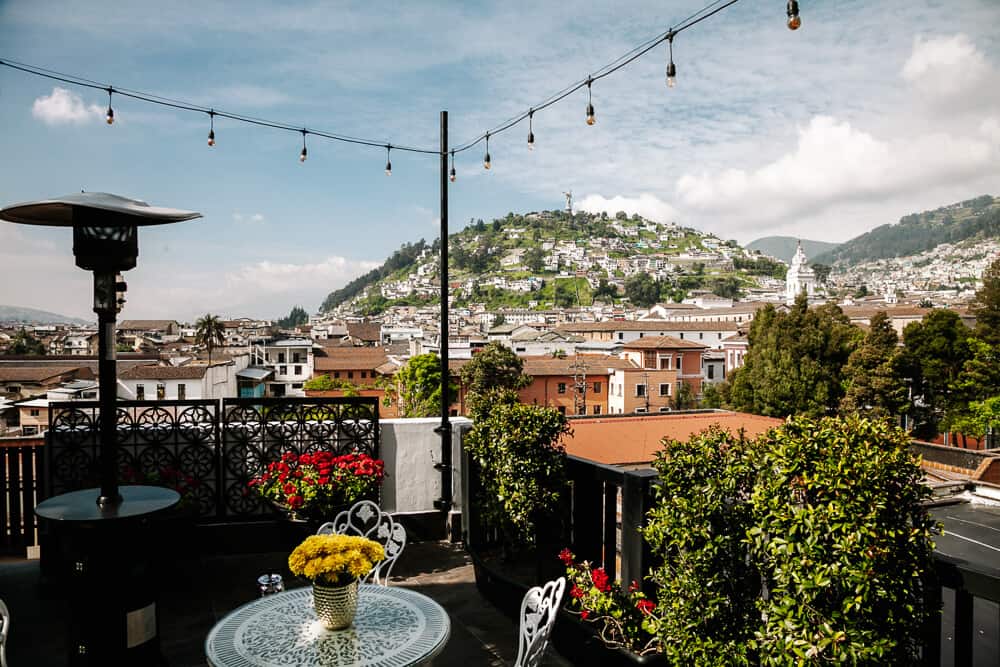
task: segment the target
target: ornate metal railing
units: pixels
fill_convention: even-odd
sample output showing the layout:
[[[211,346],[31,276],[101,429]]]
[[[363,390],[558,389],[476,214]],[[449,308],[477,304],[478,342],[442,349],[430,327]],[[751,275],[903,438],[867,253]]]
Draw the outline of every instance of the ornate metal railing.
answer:
[[[152,401],[123,401],[118,403],[119,481],[124,484],[137,483],[171,486],[182,494],[182,504],[205,520],[261,517],[274,512],[248,489],[247,482],[287,451],[302,453],[328,450],[336,453],[361,452],[379,456],[378,401],[371,397],[336,398],[289,398]],[[51,404],[44,470],[46,496],[98,485],[99,445],[98,402],[78,401]]]

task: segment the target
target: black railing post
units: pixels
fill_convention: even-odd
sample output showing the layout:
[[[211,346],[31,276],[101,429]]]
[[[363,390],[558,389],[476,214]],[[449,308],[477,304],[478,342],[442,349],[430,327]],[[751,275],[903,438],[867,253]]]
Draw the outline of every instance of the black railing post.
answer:
[[[974,626],[973,618],[974,596],[962,587],[955,590],[955,621],[954,644],[954,667],[971,667],[973,656]]]
[[[599,518],[601,514],[602,483],[595,477],[595,466],[570,460],[567,461],[567,472],[572,483],[572,516],[571,520],[572,540],[571,549],[580,560],[595,562],[602,560],[601,536],[602,532]]]
[[[649,584],[645,580],[650,565],[651,557],[649,548],[641,533],[641,528],[645,526],[647,513],[651,506],[652,498],[651,483],[657,476],[657,472],[651,468],[624,472],[624,483],[622,487],[622,518],[621,581],[626,585],[633,581],[638,582],[645,590]]]
[[[441,497],[433,503],[438,510],[447,511],[452,508],[453,495],[452,490],[452,444],[451,440],[450,405],[449,333],[448,268],[448,111],[441,111],[440,116],[440,253],[440,334],[439,339],[441,371],[440,425],[436,430],[441,436],[441,455],[439,463],[435,467],[441,472]]]

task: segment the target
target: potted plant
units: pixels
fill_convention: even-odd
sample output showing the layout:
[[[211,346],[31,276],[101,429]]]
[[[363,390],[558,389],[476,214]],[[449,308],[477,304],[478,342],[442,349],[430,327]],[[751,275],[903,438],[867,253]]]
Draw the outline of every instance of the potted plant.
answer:
[[[288,560],[289,571],[312,582],[314,607],[318,619],[329,629],[343,629],[352,624],[357,609],[358,591],[358,579],[368,573],[374,565],[385,558],[384,547],[379,543],[360,536],[333,534],[311,535],[292,551]]]
[[[564,608],[565,612],[578,618],[594,632],[603,645],[618,654],[613,658],[606,654],[599,658],[600,664],[662,664],[662,642],[656,631],[658,626],[657,605],[644,594],[638,583],[633,581],[626,589],[621,582],[611,580],[603,568],[594,568],[589,561],[577,562],[573,553],[566,547],[558,555],[566,569],[566,577],[569,588],[568,601]],[[577,646],[586,646],[587,640],[572,642]],[[594,649],[587,647],[586,652],[592,654]]]
[[[261,497],[287,512],[293,518],[302,518],[320,521],[332,519],[336,514],[358,500],[375,496],[384,475],[384,462],[362,453],[348,454],[338,456],[329,452],[298,454],[294,452],[285,452],[279,461],[270,463],[264,473],[250,480],[249,486],[257,491]]]

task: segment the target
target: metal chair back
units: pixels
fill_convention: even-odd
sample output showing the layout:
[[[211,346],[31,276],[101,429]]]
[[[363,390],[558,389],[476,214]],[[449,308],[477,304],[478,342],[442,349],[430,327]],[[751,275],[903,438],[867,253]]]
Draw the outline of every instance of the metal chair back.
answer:
[[[8,637],[10,625],[10,613],[8,608],[1,598],[0,600],[0,667],[7,667],[6,656],[6,642]]]
[[[561,604],[566,582],[564,576],[543,585],[530,588],[523,598],[520,612],[519,645],[517,658],[513,667],[536,667],[540,666],[549,642],[549,637]]]
[[[361,581],[366,583],[372,581],[377,584],[388,585],[391,570],[406,544],[406,532],[404,527],[393,519],[392,515],[382,511],[377,504],[369,500],[361,500],[350,508],[339,513],[333,521],[325,523],[319,527],[316,534],[342,534],[359,535],[381,543],[384,547],[386,559],[375,565]]]

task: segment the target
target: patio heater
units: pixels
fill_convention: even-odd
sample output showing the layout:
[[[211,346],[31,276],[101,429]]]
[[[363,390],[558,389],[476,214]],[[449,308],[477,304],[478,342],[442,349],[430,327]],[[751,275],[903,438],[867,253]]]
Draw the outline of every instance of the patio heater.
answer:
[[[47,499],[36,507],[37,516],[48,521],[53,539],[45,547],[58,551],[56,582],[65,585],[70,604],[70,665],[153,664],[159,662],[155,593],[148,539],[153,535],[150,525],[153,516],[176,505],[180,495],[172,489],[148,486],[118,486],[117,407],[117,383],[115,325],[125,286],[117,275],[135,267],[138,254],[137,227],[171,223],[200,218],[200,213],[150,206],[144,202],[104,193],[79,193],[60,198],[15,204],[0,210],[0,219],[15,223],[73,228],[73,252],[77,267],[93,272],[94,310],[98,316],[99,426],[98,442],[100,487],[67,493]]]

